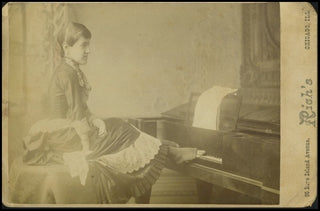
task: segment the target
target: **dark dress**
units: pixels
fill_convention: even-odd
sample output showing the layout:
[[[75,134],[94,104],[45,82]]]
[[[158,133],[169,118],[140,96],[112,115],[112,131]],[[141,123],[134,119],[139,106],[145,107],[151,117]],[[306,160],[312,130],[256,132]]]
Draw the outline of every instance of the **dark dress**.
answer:
[[[138,197],[144,194],[148,191],[158,178],[168,159],[169,145],[140,131],[130,124],[119,118],[109,118],[103,120],[106,126],[107,134],[105,137],[98,137],[98,129],[91,124],[92,115],[88,108],[87,103],[89,89],[83,81],[85,77],[81,71],[76,69],[67,63],[63,62],[57,69],[53,75],[49,88],[50,104],[50,112],[47,119],[37,122],[31,129],[28,135],[24,140],[25,153],[22,160],[29,165],[36,165],[65,164],[64,155],[69,153],[81,151],[82,147],[79,134],[83,132],[88,134],[90,142],[89,149],[93,152],[85,156],[89,169],[87,174],[86,181],[90,180],[95,187],[97,198],[100,203],[125,203],[132,197]]]

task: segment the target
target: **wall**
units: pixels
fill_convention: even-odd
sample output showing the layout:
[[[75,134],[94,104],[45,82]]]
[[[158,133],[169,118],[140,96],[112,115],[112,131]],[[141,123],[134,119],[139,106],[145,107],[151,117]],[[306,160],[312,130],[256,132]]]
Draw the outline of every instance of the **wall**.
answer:
[[[91,54],[87,65],[82,68],[86,73],[93,87],[89,104],[93,112],[102,116],[157,116],[162,112],[187,101],[191,92],[202,92],[214,85],[222,85],[232,87],[239,87],[239,73],[241,62],[241,4],[172,4],[150,3],[140,4],[136,3],[122,4],[83,4],[71,5],[75,15],[75,20],[84,24],[92,31]]]
[[[68,4],[70,11],[69,18],[84,24],[92,31],[91,50],[88,64],[82,67],[86,73],[93,88],[89,101],[89,105],[92,111],[101,117],[116,116],[158,116],[162,112],[187,101],[191,92],[201,92],[215,85],[221,85],[233,87],[239,87],[239,73],[241,62],[241,4],[175,4],[147,3],[142,5],[137,3],[91,3]],[[11,5],[9,12],[9,118],[9,162],[22,153],[22,138],[33,123],[45,116],[44,96],[47,86],[48,79],[54,65],[52,60],[54,52],[52,40],[48,40],[48,34],[53,33],[52,24],[52,9],[60,5],[52,7],[47,3],[16,3]]]

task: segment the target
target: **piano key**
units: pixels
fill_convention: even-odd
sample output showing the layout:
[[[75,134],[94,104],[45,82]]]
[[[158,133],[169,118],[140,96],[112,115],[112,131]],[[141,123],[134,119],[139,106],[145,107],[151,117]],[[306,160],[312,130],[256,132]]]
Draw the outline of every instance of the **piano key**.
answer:
[[[204,156],[200,156],[199,159],[200,159],[212,162],[217,163],[222,165],[222,158],[217,157],[208,155],[202,155]]]

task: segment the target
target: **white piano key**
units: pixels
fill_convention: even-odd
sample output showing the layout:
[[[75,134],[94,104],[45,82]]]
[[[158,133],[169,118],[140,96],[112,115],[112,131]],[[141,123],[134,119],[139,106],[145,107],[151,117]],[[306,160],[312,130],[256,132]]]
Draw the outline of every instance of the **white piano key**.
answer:
[[[222,164],[222,158],[217,157],[208,155],[204,155],[199,157],[200,159],[208,161],[213,162],[220,164]]]

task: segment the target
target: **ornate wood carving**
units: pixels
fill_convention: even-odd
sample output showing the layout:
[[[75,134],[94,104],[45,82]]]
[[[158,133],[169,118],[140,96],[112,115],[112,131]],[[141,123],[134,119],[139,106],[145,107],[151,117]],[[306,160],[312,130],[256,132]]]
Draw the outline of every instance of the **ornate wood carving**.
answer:
[[[251,121],[268,122],[273,124],[273,128],[272,130],[280,132],[280,74],[280,12],[279,3],[260,3],[256,4],[243,4],[243,57],[240,75],[241,92],[240,93],[242,97],[242,105],[239,116],[246,121],[246,124]],[[252,123],[249,123],[249,128],[254,127]],[[262,125],[263,129],[267,125]]]
[[[279,3],[260,3],[258,4],[243,4],[243,63],[241,69],[240,77],[241,87],[280,87],[280,12]]]

